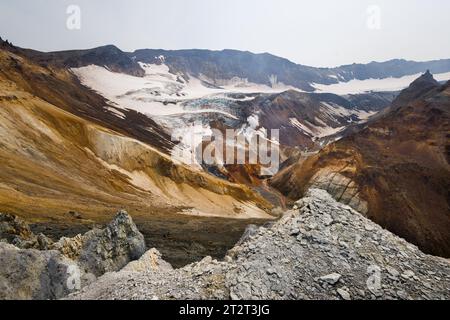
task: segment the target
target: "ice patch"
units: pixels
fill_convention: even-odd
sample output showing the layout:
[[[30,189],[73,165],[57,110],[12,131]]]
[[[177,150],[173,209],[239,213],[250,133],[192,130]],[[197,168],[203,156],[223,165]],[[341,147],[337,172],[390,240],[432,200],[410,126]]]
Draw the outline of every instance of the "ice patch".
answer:
[[[316,90],[318,92],[323,92],[332,93],[340,95],[349,94],[356,94],[374,91],[398,91],[407,88],[411,83],[423,74],[418,74],[410,75],[399,78],[393,78],[393,77],[382,79],[353,80],[346,82],[340,82],[336,84],[326,85],[313,83],[312,85]],[[432,75],[438,81],[445,81],[450,80],[450,72]]]

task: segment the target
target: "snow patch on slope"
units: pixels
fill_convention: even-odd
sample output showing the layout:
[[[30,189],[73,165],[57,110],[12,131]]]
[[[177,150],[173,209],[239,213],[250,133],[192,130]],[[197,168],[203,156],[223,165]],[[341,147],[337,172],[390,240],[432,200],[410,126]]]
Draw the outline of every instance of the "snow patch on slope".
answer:
[[[117,109],[112,107],[106,106],[105,109],[109,111],[116,116],[120,118],[125,119],[126,117],[126,115],[122,112]]]
[[[332,135],[334,135],[344,130],[346,126],[342,124],[344,119],[348,124],[353,123],[360,123],[365,122],[377,112],[354,109],[350,109],[334,103],[321,102],[320,112],[319,115],[314,118],[314,121],[309,121],[302,119],[294,118],[289,118],[289,123],[300,131],[314,139],[320,139]]]
[[[297,118],[290,118],[289,120],[292,125],[297,128],[301,131],[302,131],[306,134],[310,136],[314,136],[314,134],[311,129],[306,126],[300,122]]]
[[[307,121],[305,121],[306,124],[301,123],[298,119],[294,118],[290,118],[290,123],[308,136],[316,138],[323,138],[340,132],[345,129],[345,126],[339,127],[333,128],[335,127],[328,126],[325,124],[322,126],[316,126]]]
[[[410,75],[399,78],[393,78],[393,77],[382,79],[375,79],[359,80],[355,79],[347,82],[340,82],[336,84],[326,85],[314,83],[312,85],[316,90],[316,92],[323,92],[332,93],[340,95],[349,94],[356,94],[374,91],[399,91],[408,87],[411,83],[423,74],[417,73],[419,74]],[[450,72],[432,75],[438,81],[445,81],[450,80]]]
[[[195,158],[192,151],[201,143],[203,137],[207,137],[212,133],[208,122],[216,117],[233,121],[239,121],[238,117],[232,114],[232,108],[229,106],[237,101],[245,101],[254,99],[253,93],[278,93],[292,88],[279,83],[271,87],[264,85],[251,83],[244,79],[237,78],[220,82],[221,87],[217,87],[207,84],[212,82],[207,79],[190,76],[188,81],[184,80],[182,76],[170,73],[168,66],[164,64],[164,59],[160,59],[162,64],[151,64],[139,63],[145,72],[145,77],[137,77],[125,74],[112,72],[106,68],[93,65],[79,68],[73,68],[72,72],[79,78],[82,84],[96,91],[114,104],[114,106],[106,109],[121,119],[126,116],[119,109],[131,109],[151,117],[181,143],[174,151],[172,155],[183,163],[192,164]],[[248,118],[248,125],[245,130],[254,132],[259,123],[258,116]],[[193,122],[200,123],[200,128],[192,127]],[[251,132],[245,132],[248,136]]]
[[[187,113],[181,104],[187,101],[200,98],[235,93],[272,93],[286,91],[289,87],[280,86],[276,88],[247,82],[245,84],[233,82],[229,83],[223,87],[217,88],[206,85],[204,81],[191,76],[187,82],[178,75],[171,74],[167,65],[146,64],[140,63],[145,72],[145,77],[138,77],[109,71],[105,68],[93,65],[79,68],[73,68],[72,72],[79,78],[82,84],[96,91],[122,108],[135,110],[150,116],[161,116]],[[218,112],[210,109],[196,111],[199,112]]]

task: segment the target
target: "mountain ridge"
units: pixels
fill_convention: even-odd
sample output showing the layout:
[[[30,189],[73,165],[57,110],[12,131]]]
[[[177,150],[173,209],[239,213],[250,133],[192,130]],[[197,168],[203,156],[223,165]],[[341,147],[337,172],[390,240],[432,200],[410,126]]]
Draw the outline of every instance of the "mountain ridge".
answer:
[[[145,73],[137,62],[152,63],[161,63],[160,58],[164,56],[164,61],[169,67],[172,74],[182,74],[186,80],[191,76],[203,76],[213,83],[219,83],[236,77],[249,80],[248,81],[271,86],[274,82],[292,86],[305,91],[312,92],[316,90],[313,84],[330,85],[355,80],[359,80],[395,78],[422,73],[429,69],[433,74],[450,72],[450,59],[439,59],[427,61],[414,61],[402,59],[393,59],[381,62],[374,61],[366,64],[356,63],[334,67],[313,67],[293,62],[288,59],[268,53],[256,53],[232,49],[215,50],[201,49],[186,49],[176,50],[154,49],[138,49],[132,52],[126,52],[111,44],[90,49],[56,51],[52,52],[43,52],[15,47],[8,42],[11,50],[19,51],[40,64],[55,63],[59,66],[74,67],[86,66],[90,64],[105,66],[114,71],[142,77]],[[7,43],[2,40],[3,46]]]
[[[287,59],[273,55],[269,53],[256,54],[246,51],[233,50],[227,49],[219,51],[215,51],[200,49],[173,50],[153,49],[141,49],[128,54],[140,61],[151,63],[158,63],[161,56],[165,56],[165,62],[172,68],[172,72],[179,72],[198,76],[200,72],[195,60],[199,58],[215,61],[214,70],[201,69],[207,77],[214,79],[214,71],[220,70],[223,56],[235,62],[242,59],[251,63],[247,67],[256,60],[262,60],[261,67],[266,69],[263,76],[259,75],[260,69],[249,71],[242,69],[235,73],[234,76],[247,78],[251,81],[271,85],[269,78],[273,73],[279,81],[287,85],[291,85],[306,91],[314,91],[313,82],[326,85],[335,84],[340,81],[347,82],[354,79],[361,80],[376,78],[400,77],[424,72],[428,69],[435,73],[450,72],[450,59],[444,59],[421,62],[410,61],[402,59],[394,59],[383,62],[372,62],[368,64],[354,64],[328,68],[318,68],[295,63]],[[270,67],[278,62],[278,70]],[[279,69],[284,70],[280,73]]]

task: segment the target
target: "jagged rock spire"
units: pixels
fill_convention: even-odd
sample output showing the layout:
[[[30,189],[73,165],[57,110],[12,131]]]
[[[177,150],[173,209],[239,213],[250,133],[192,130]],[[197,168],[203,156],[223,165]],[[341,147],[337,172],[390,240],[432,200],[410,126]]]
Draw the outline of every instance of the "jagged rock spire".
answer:
[[[435,80],[429,69],[427,71],[418,78],[412,82],[408,88],[404,89],[394,101],[392,105],[399,106],[404,105],[411,101],[415,100],[434,89],[439,87],[439,82]]]
[[[439,85],[438,81],[436,81],[430,71],[431,70],[427,70],[427,71],[414,81],[411,84],[409,88],[412,89],[423,89],[429,87],[434,87]]]

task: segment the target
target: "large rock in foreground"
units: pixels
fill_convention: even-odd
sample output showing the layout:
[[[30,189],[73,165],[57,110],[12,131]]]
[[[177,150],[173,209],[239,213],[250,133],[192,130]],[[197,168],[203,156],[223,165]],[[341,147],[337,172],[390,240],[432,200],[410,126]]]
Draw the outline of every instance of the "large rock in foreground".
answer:
[[[65,257],[59,252],[54,250],[50,251],[41,251],[34,249],[20,249],[12,245],[0,242],[0,299],[36,299],[40,300],[45,299],[54,299],[64,297],[78,287],[81,280],[81,273],[79,268],[75,262]]]
[[[64,237],[53,247],[77,262],[84,272],[99,276],[107,272],[117,271],[121,269],[131,261],[138,259],[145,253],[146,249],[144,237],[139,231],[129,215],[124,211],[120,211],[109,225],[104,229],[93,229],[82,236],[78,236],[70,239]]]
[[[417,248],[382,228],[349,207],[334,200],[326,191],[313,189],[297,203],[298,210],[287,212],[281,220],[248,233],[244,240],[230,251],[222,263],[207,257],[201,261],[176,270],[168,268],[128,268],[120,272],[108,273],[70,298],[75,299],[283,299],[450,299],[450,263],[446,260],[424,254]]]
[[[108,272],[119,271],[131,261],[140,258],[145,252],[145,243],[143,235],[139,232],[131,218],[125,211],[121,211],[105,229],[95,229],[73,238],[62,238],[57,242],[48,244],[51,250],[38,250],[33,248],[40,247],[38,239],[29,229],[25,222],[10,215],[1,215],[0,228],[3,232],[2,237],[5,242],[9,239],[14,243],[20,243],[20,247],[0,241],[0,299],[54,299],[61,298],[96,280],[96,277]],[[24,248],[26,244],[34,249]]]

